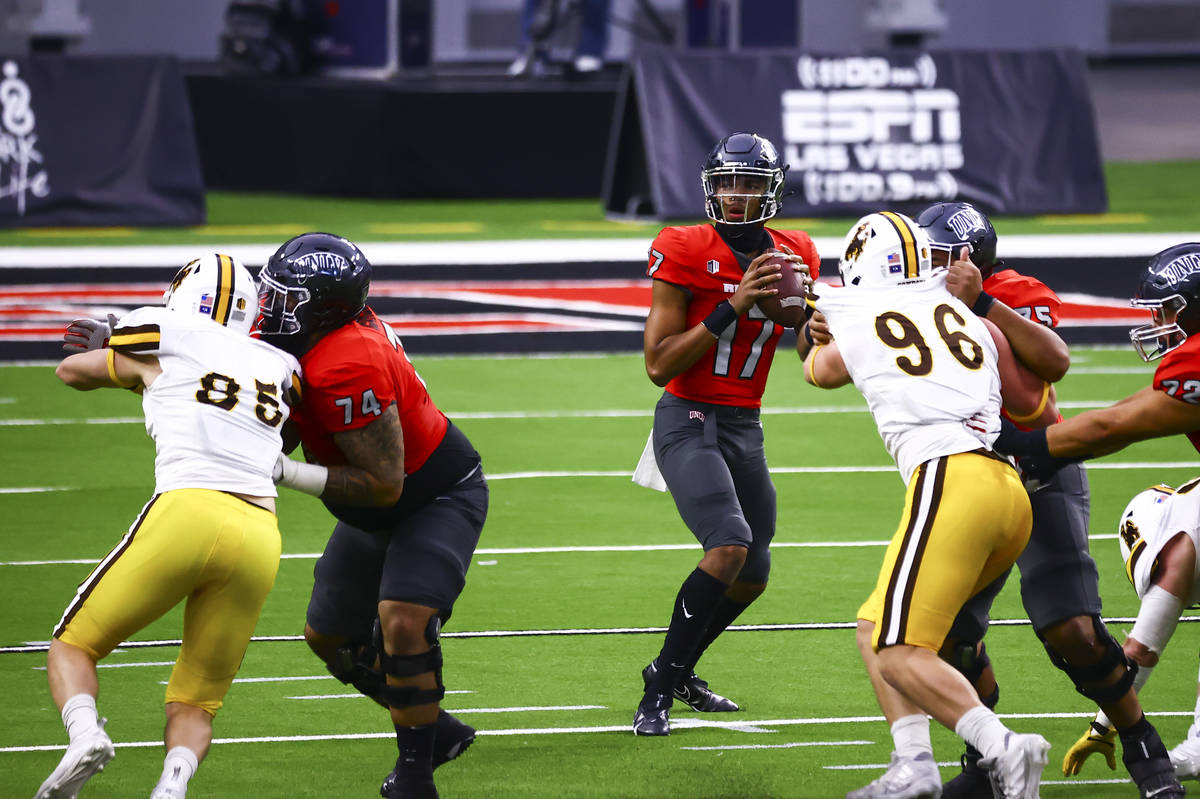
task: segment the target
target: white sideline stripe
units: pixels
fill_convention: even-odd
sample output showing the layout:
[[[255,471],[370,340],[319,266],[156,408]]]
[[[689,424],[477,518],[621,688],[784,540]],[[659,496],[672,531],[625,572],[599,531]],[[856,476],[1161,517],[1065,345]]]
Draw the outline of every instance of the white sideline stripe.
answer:
[[[690,551],[701,548],[699,543],[682,544],[634,545],[602,545],[535,547],[480,548],[474,551],[475,556],[496,555],[608,552]],[[866,541],[772,542],[772,548],[855,548],[886,547],[890,542],[886,540]],[[98,563],[97,559],[80,558],[52,560],[0,562],[0,566],[90,565]],[[281,560],[316,560],[322,553],[285,553],[281,555]],[[1089,536],[1089,540],[1108,540],[1116,538],[1116,534],[1097,534]]]
[[[52,486],[48,487],[16,487],[0,488],[0,494],[14,494],[33,493],[52,492],[72,490],[70,487],[60,486]]]
[[[623,628],[583,628],[442,632],[442,638],[473,639],[516,637],[542,637],[576,635],[658,634],[666,631],[667,627],[627,627]],[[840,622],[821,622],[742,625],[731,625],[727,631],[747,631],[850,630],[856,627],[857,621]],[[117,651],[182,645],[180,638],[142,641],[125,641]],[[12,654],[42,652],[48,650],[49,642],[41,641],[33,641],[15,646],[0,646],[0,654]],[[256,643],[271,642],[299,642],[303,640],[303,635],[284,636],[254,636],[251,640]],[[1022,618],[1009,619],[993,619],[988,623],[992,626],[1030,626],[1030,620]],[[1105,617],[1104,621],[1109,624],[1133,624],[1137,617]],[[1180,623],[1200,623],[1200,615],[1181,616]]]
[[[233,682],[260,683],[265,683],[318,680],[323,679],[334,679],[332,675],[324,676],[317,675],[308,677],[270,677],[237,679]],[[363,694],[355,692],[343,694],[321,695],[287,696],[286,699],[311,700],[357,698],[368,698]],[[472,694],[474,690],[445,690],[445,695],[458,694]],[[166,684],[165,680],[159,684]]]
[[[474,556],[491,555],[541,554],[564,553],[678,551],[696,550],[701,547],[698,543],[682,544],[632,545],[600,545],[536,547],[482,548],[474,551]],[[772,548],[855,548],[886,547],[890,542],[886,540],[860,541],[780,542],[772,542]],[[98,563],[96,559],[79,558],[49,560],[0,562],[0,566],[90,565]],[[281,560],[316,560],[322,553],[285,553],[281,555]],[[1200,468],[1200,462],[1176,464],[1150,464],[1143,468],[1175,467]],[[1095,534],[1089,536],[1089,540],[1099,541],[1116,539],[1116,534]]]
[[[560,470],[486,474],[488,481],[536,479],[619,478],[632,478],[632,471],[616,470],[572,471]],[[855,466],[769,467],[769,474],[887,473],[896,471],[894,465],[866,465]],[[1165,462],[1087,462],[1088,470],[1119,470],[1190,469],[1200,468],[1200,461],[1169,461]],[[0,488],[0,494],[11,493],[31,493],[76,491],[82,489],[72,486]],[[50,561],[28,561],[0,562],[0,566],[11,565],[51,565],[69,563],[95,563],[95,560],[54,560]],[[285,555],[282,557],[316,557],[316,555]],[[587,551],[584,549],[567,549],[561,551]],[[478,554],[491,554],[486,550],[480,550]],[[773,546],[788,546],[784,544],[773,544]],[[839,544],[827,544],[834,547]]]
[[[607,710],[608,708],[601,704],[530,704],[525,707],[507,708],[442,708],[448,713],[458,714],[463,713],[534,713],[539,710],[555,711],[570,710]],[[359,693],[339,693],[334,696],[287,696],[283,699],[345,699],[353,696],[367,698]]]
[[[759,749],[783,749],[807,747],[845,746],[872,745],[875,741],[853,740],[847,741],[827,741],[805,742],[795,742],[783,744],[760,744],[713,746],[688,746],[678,747],[682,750],[697,751],[713,751]]]
[[[483,269],[498,264],[624,261],[645,265],[650,233],[634,237],[435,242],[357,242],[374,265],[424,265],[462,262]],[[265,263],[277,245],[215,241],[204,245],[139,245],[115,244],[96,246],[13,246],[0,248],[0,267],[44,268],[82,266],[160,267],[177,266],[193,258],[198,247],[207,251],[224,252],[252,267]],[[1009,258],[1033,256],[1083,258],[1096,257],[1149,256],[1181,241],[1195,240],[1195,232],[1163,233],[1017,234],[1004,236],[1004,255]],[[813,241],[822,259],[836,259],[843,245],[841,237],[818,237]]]
[[[465,412],[445,411],[446,415],[453,419],[490,420],[580,418],[653,418],[653,408],[632,409],[509,411],[477,411]],[[96,418],[24,418],[0,419],[0,426],[39,426],[144,424],[143,417],[100,417]],[[847,413],[868,414],[866,405],[854,405],[836,406],[762,407],[762,415],[767,416],[837,414]],[[1058,403],[1059,408],[1068,410],[1107,407],[1118,400],[1063,401]],[[1142,369],[1081,368],[1076,372],[1091,374],[1116,374],[1149,373]]]
[[[885,720],[883,716],[854,716],[846,717],[799,719],[779,719],[755,721],[723,722],[695,719],[672,720],[672,726],[677,729],[692,728],[719,728],[736,730],[749,725],[760,727],[836,724],[879,723]],[[212,744],[278,743],[348,740],[393,739],[395,732],[375,732],[314,735],[246,737],[242,738],[216,738]],[[477,735],[490,736],[542,735],[614,732],[629,734],[631,727],[627,724],[614,725],[478,730]],[[1056,714],[997,714],[1002,718],[1093,718],[1095,713],[1079,712]],[[67,748],[65,744],[0,747],[0,753],[62,751]],[[116,748],[162,748],[162,740],[113,743]],[[1193,709],[1184,711],[1147,713],[1151,716],[1193,716]],[[856,769],[863,768],[886,768],[886,764],[872,765],[832,766],[826,768]],[[957,765],[957,760],[938,765]]]
[[[598,410],[492,411],[464,412],[446,411],[446,415],[454,419],[489,420],[578,418],[653,418],[653,409],[604,409]],[[141,417],[102,417],[98,418],[26,418],[0,419],[0,426],[40,426],[142,424],[145,420]],[[868,414],[866,405],[848,405],[842,406],[763,407],[761,415],[805,415],[851,413]],[[1106,407],[1116,401],[1087,400],[1058,402],[1058,407],[1062,409],[1084,409]],[[1079,372],[1094,374],[1116,374],[1141,373],[1146,370],[1116,370],[1098,369],[1094,370],[1080,369]]]

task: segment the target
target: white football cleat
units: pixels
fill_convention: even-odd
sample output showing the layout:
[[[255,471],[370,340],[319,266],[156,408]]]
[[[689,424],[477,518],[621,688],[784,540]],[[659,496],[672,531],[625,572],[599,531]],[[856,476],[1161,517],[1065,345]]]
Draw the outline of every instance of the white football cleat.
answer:
[[[1181,779],[1200,779],[1200,737],[1192,737],[1190,730],[1189,736],[1169,752],[1169,756],[1177,776]]]
[[[923,752],[913,757],[900,757],[893,751],[887,771],[880,777],[862,788],[849,792],[844,799],[940,799],[942,792],[942,784],[938,770],[931,753]]]
[[[102,770],[115,754],[113,744],[103,728],[107,720],[101,717],[95,730],[71,741],[58,765],[49,777],[43,782],[34,799],[75,799],[83,785],[93,776]]]
[[[186,786],[168,784],[166,785],[157,785],[149,799],[185,799],[186,795]]]
[[[996,757],[980,759],[979,766],[988,771],[995,795],[1004,799],[1039,799],[1039,789],[1042,773],[1047,763],[1050,745],[1041,735],[1009,733],[1005,741],[1005,751]]]

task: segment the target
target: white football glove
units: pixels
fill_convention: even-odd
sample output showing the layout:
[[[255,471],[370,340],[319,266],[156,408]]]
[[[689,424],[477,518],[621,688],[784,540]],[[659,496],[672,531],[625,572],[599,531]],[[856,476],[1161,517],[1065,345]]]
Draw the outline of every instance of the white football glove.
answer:
[[[118,321],[117,317],[111,313],[107,315],[107,321],[96,319],[86,318],[73,320],[66,330],[63,339],[63,350],[72,353],[84,352],[105,347]]]

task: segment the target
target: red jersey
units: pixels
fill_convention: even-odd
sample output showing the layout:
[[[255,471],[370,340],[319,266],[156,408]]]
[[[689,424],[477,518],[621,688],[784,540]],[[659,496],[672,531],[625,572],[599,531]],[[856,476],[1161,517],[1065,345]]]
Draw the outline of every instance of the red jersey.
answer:
[[[755,305],[726,329],[713,347],[693,365],[668,383],[666,390],[675,396],[700,402],[745,407],[760,407],[770,365],[783,328],[765,317]],[[649,249],[648,276],[677,286],[689,294],[685,326],[689,329],[702,321],[721,302],[733,295],[744,274],[736,256],[711,224],[663,228]],[[785,245],[804,259],[814,280],[818,275],[820,260],[809,234],[799,231],[778,231],[766,228],[774,247]]]
[[[1005,304],[1024,317],[1054,329],[1060,321],[1059,313],[1062,303],[1061,299],[1047,286],[1038,279],[1023,275],[1011,269],[1005,269],[993,273],[983,282],[983,290]],[[1011,419],[1008,413],[1002,409],[1002,414]],[[1020,429],[1030,429],[1019,424]],[[1059,414],[1058,421],[1062,421],[1063,417]]]
[[[1174,399],[1192,404],[1200,404],[1200,335],[1188,337],[1182,344],[1165,355],[1155,372],[1152,386],[1154,390],[1162,391]],[[1200,452],[1200,431],[1194,431],[1186,435],[1196,449]]]
[[[1009,268],[992,273],[983,284],[983,290],[1005,304],[1024,317],[1052,328],[1056,327],[1060,321],[1059,313],[1062,303],[1061,299],[1048,287],[1038,279],[1020,274]]]
[[[318,462],[327,465],[344,464],[346,459],[331,437],[333,433],[361,428],[377,419],[391,404],[396,404],[404,438],[405,473],[411,475],[419,469],[445,436],[448,422],[432,401],[423,382],[408,359],[395,333],[367,307],[353,321],[327,334],[300,359],[303,371],[303,400],[293,415],[307,454]]]

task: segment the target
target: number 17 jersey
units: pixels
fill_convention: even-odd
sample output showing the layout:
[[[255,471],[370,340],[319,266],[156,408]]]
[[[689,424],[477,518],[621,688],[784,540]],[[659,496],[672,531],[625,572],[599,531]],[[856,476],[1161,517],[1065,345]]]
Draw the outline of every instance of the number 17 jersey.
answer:
[[[666,390],[675,396],[699,402],[745,407],[760,407],[768,372],[783,328],[765,317],[755,305],[722,332],[716,343],[694,364],[667,384]],[[686,329],[696,326],[723,301],[733,295],[744,274],[742,262],[711,224],[663,228],[649,249],[648,276],[677,286],[688,294]],[[820,260],[811,238],[802,231],[781,231],[765,228],[774,248],[785,246],[804,259],[814,280],[818,275]]]

